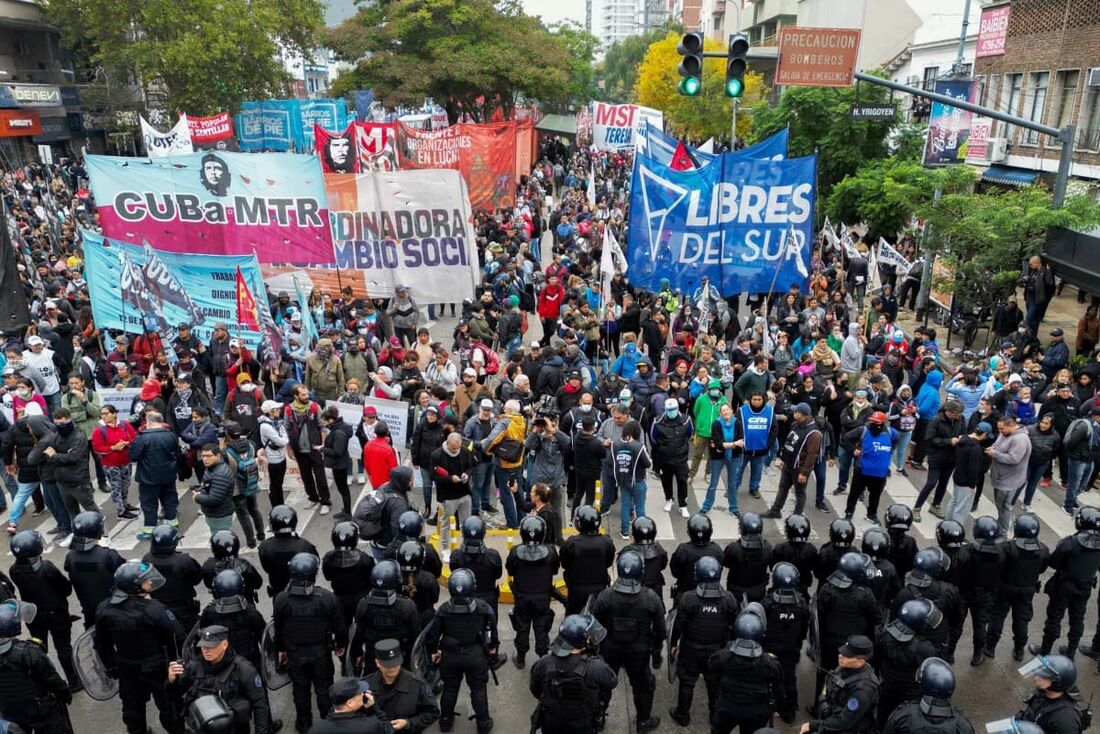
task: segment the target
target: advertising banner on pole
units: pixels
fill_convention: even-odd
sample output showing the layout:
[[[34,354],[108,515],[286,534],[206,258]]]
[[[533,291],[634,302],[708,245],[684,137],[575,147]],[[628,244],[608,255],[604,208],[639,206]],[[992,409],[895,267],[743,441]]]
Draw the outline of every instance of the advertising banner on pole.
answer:
[[[509,122],[480,125],[460,123],[438,131],[423,131],[412,128],[399,121],[396,125],[398,160],[401,169],[451,169],[460,171],[469,189],[470,202],[474,209],[494,211],[499,208],[511,207],[514,203],[516,144],[516,122]]]
[[[126,242],[149,242],[163,251],[209,255],[254,254],[263,262],[333,263],[332,242],[323,176],[318,157],[310,155],[206,152],[148,160],[96,155],[87,155],[87,167],[104,235]]]
[[[967,142],[970,134],[972,113],[940,102],[933,102],[931,106],[924,158],[924,165],[929,166],[951,165],[959,162],[966,157]],[[970,80],[936,81],[935,92],[957,99],[970,102],[976,102],[977,83]]]
[[[984,9],[981,13],[978,38],[975,53],[976,58],[1001,55],[1005,55],[1005,44],[1012,7],[1008,3],[996,7]]]
[[[592,129],[593,144],[599,149],[608,150],[635,148],[644,133],[644,127],[648,121],[656,127],[663,130],[663,112],[643,106],[631,104],[611,104],[600,102],[593,102]]]
[[[989,117],[973,115],[970,122],[970,132],[967,142],[965,159],[967,163],[989,163],[989,143],[992,133],[993,120]]]

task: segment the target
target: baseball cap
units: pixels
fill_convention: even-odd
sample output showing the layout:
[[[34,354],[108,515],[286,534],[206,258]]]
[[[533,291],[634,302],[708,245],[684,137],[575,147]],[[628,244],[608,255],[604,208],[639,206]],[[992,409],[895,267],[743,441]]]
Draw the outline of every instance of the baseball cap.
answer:
[[[191,373],[187,372],[181,372],[176,376],[175,381],[177,384],[181,382],[192,383],[192,378]]]
[[[881,411],[875,411],[869,416],[868,421],[869,423],[880,424],[885,424],[887,420],[887,417],[885,413]]]
[[[238,349],[241,345],[240,340],[236,338],[232,338],[229,342],[229,348],[238,347]]]
[[[666,411],[675,409],[678,410],[679,406],[678,401],[674,398],[669,398],[665,400],[664,407]]]
[[[364,406],[363,413],[364,416],[373,417],[377,417],[378,413],[376,407],[372,405]]]
[[[982,421],[977,424],[976,428],[976,432],[986,434],[992,433],[992,425],[986,421]]]
[[[329,689],[329,694],[331,701],[334,705],[340,705],[345,703],[351,699],[364,693],[368,690],[365,683],[365,678],[361,683],[360,679],[347,677],[342,677],[335,680]]]
[[[265,400],[261,405],[261,412],[266,413],[275,410],[282,409],[284,405],[282,402],[278,402],[273,400]]]
[[[810,407],[807,403],[804,402],[796,404],[793,408],[793,413],[800,413],[806,415],[811,415],[812,412]]]
[[[480,401],[479,406],[480,408],[492,410],[494,406],[493,400],[487,398]]]
[[[1050,336],[1060,337],[1064,335],[1063,331],[1060,327],[1056,327],[1049,332]]]
[[[873,643],[868,637],[861,635],[853,635],[848,637],[845,643],[838,650],[839,654],[845,657],[854,658],[868,658],[872,657],[873,651]]]
[[[46,301],[44,305],[47,310],[52,309],[58,309],[58,304],[56,300],[51,299]]]
[[[437,414],[438,415],[440,411],[438,407],[434,405],[429,405],[426,409],[425,407],[425,412],[432,412]]]
[[[473,367],[468,367],[463,370],[463,375],[466,376],[466,375],[477,376],[477,372]]]
[[[46,343],[40,336],[36,335],[31,335],[26,342],[28,346],[42,345]]]
[[[219,625],[211,625],[201,630],[197,644],[199,648],[212,648],[217,646],[222,642],[228,639],[229,630],[225,626]]]

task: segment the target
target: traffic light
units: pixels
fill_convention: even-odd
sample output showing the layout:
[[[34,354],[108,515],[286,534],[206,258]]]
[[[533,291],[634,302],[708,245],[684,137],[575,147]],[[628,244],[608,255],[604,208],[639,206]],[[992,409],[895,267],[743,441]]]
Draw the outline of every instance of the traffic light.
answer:
[[[683,58],[678,67],[679,74],[684,77],[679,84],[679,93],[686,96],[698,96],[702,89],[703,56],[704,50],[704,35],[700,32],[685,33],[676,50]]]
[[[739,98],[743,95],[745,86],[744,77],[747,67],[746,57],[750,44],[747,36],[741,33],[731,34],[729,40],[726,70],[725,93],[727,97]]]

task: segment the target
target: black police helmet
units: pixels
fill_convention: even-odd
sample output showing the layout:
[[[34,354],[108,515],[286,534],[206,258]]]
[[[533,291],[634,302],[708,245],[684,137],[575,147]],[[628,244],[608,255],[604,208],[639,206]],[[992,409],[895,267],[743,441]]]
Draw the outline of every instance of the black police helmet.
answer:
[[[908,601],[904,603],[898,613],[898,619],[917,634],[924,632],[935,608],[932,601],[920,598]]]
[[[526,517],[520,523],[520,534],[522,543],[542,543],[545,537],[546,529],[545,521],[540,517],[535,515]]]
[[[223,560],[237,556],[240,548],[240,540],[232,530],[219,530],[212,535],[210,541],[211,550],[216,559]]]
[[[287,534],[291,534],[295,531],[298,519],[295,510],[286,505],[278,505],[273,507],[269,514],[269,521],[272,532],[277,535]]]
[[[590,637],[589,631],[592,625],[592,621],[587,615],[579,614],[573,614],[566,617],[559,627],[559,635],[566,643],[575,649],[582,649],[588,645]]]
[[[140,561],[127,561],[116,569],[113,576],[115,587],[119,592],[129,595],[155,590],[163,586],[165,579],[153,565]],[[145,581],[152,581],[152,586],[146,590]]]
[[[466,543],[483,543],[486,536],[486,526],[484,520],[480,517],[476,515],[471,515],[462,523],[462,534]]]
[[[944,572],[950,568],[950,559],[942,549],[937,547],[931,547],[920,550],[915,556],[913,562],[913,568],[923,572],[935,579],[940,578]]]
[[[800,587],[800,574],[797,567],[793,564],[788,562],[779,562],[773,568],[771,574],[771,580],[773,588],[782,589],[796,589]]]
[[[982,541],[991,541],[996,539],[1000,533],[998,521],[994,518],[986,515],[976,518],[973,524],[972,530],[974,539]]]
[[[301,552],[294,555],[288,563],[287,566],[290,579],[304,582],[313,583],[316,579],[317,572],[319,567],[319,559],[313,553]]]
[[[598,533],[601,523],[601,515],[594,507],[587,505],[577,508],[574,519],[574,525],[581,534],[591,535]]]
[[[1013,527],[1013,533],[1015,538],[1020,539],[1034,539],[1038,538],[1040,530],[1040,524],[1038,518],[1033,514],[1027,513],[1016,516]]]
[[[757,614],[743,611],[738,616],[735,622],[734,633],[735,639],[759,642],[763,640],[765,633],[765,625],[761,619]]]
[[[852,522],[844,518],[837,518],[830,523],[829,530],[829,534],[830,540],[835,546],[843,548],[851,546],[855,538],[855,528]]]
[[[333,528],[330,535],[334,549],[339,550],[352,550],[357,548],[359,539],[359,528],[353,521],[344,521],[336,524]]]
[[[180,535],[177,526],[166,524],[157,525],[152,531],[151,548],[154,552],[170,552],[175,550],[178,545],[180,539]]]
[[[889,536],[886,532],[879,528],[872,527],[865,531],[861,543],[861,548],[862,552],[877,560],[884,558],[890,553],[891,542]]]
[[[860,553],[851,552],[843,554],[838,563],[837,570],[843,574],[852,581],[856,583],[862,583],[866,581],[866,563],[864,555]]]
[[[1100,531],[1100,509],[1090,506],[1081,506],[1075,517],[1075,526],[1077,530],[1084,531]]]
[[[713,526],[710,518],[705,515],[700,513],[696,513],[689,518],[687,524],[687,531],[691,542],[697,545],[704,545],[710,542],[713,531]]]
[[[476,590],[476,579],[472,571],[468,569],[459,569],[450,575],[448,582],[448,588],[452,601],[458,604],[466,604]]]
[[[936,527],[936,536],[937,544],[942,548],[960,548],[966,541],[966,533],[962,524],[954,520],[948,519],[940,521]]]
[[[703,556],[696,560],[694,567],[695,578],[697,583],[716,583],[720,581],[722,570],[722,565],[720,561],[712,556]]]
[[[784,522],[784,532],[789,541],[799,543],[808,541],[811,531],[811,526],[809,521],[804,514],[792,514],[787,517]]]
[[[1033,675],[1051,681],[1050,690],[1057,692],[1067,692],[1077,681],[1077,672],[1075,664],[1069,657],[1059,655],[1038,656],[1037,660],[1042,666]]]
[[[950,698],[954,692],[956,685],[955,675],[950,665],[945,661],[937,657],[926,658],[918,669],[916,675],[916,680],[923,695],[939,698]]]
[[[414,573],[420,570],[423,565],[425,554],[424,548],[418,540],[407,540],[400,544],[397,553],[396,558],[403,573]]]
[[[908,506],[898,503],[894,503],[887,508],[886,515],[886,525],[888,529],[907,530],[911,527],[913,520],[912,511]]]
[[[739,530],[742,537],[749,535],[761,535],[763,531],[763,524],[759,514],[752,512],[744,512],[739,521]]]
[[[15,599],[8,599],[0,604],[0,640],[4,640],[19,637],[22,633],[22,627],[25,622],[33,621],[37,609],[35,605],[19,601]]]
[[[616,562],[616,570],[618,578],[628,580],[641,581],[645,568],[644,560],[640,554],[635,551],[624,551],[618,558]]]
[[[423,527],[423,519],[417,511],[413,510],[409,510],[402,513],[398,519],[398,533],[405,538],[420,538]]]
[[[373,590],[388,591],[397,591],[401,585],[401,576],[400,568],[395,561],[388,559],[377,563],[372,570],[371,575],[371,586]]]
[[[227,569],[219,572],[215,575],[212,584],[212,594],[214,599],[221,599],[234,596],[243,596],[245,592],[245,585],[243,577],[236,569]]]
[[[657,532],[657,528],[653,519],[644,516],[635,518],[631,527],[631,531],[634,542],[638,544],[651,544],[655,542]]]
[[[42,555],[44,547],[42,535],[35,530],[27,529],[18,532],[11,540],[10,549],[15,558],[20,559],[29,559],[36,558]]]
[[[104,524],[104,518],[102,514],[96,511],[85,511],[77,514],[73,520],[73,536],[94,539],[99,539],[103,536]]]

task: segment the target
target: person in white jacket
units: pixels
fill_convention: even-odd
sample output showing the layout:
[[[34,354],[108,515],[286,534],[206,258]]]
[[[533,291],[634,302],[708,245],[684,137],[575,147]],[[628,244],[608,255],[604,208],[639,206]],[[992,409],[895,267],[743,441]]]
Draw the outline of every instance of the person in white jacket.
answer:
[[[261,447],[260,457],[266,462],[269,478],[269,499],[272,507],[284,504],[283,483],[287,469],[287,458],[286,447],[290,441],[282,416],[284,404],[273,400],[265,400],[261,406],[261,416],[259,420],[259,428]]]

